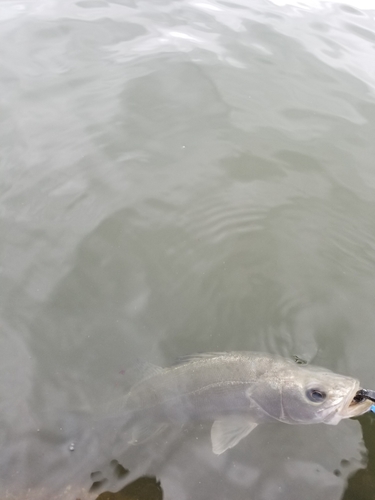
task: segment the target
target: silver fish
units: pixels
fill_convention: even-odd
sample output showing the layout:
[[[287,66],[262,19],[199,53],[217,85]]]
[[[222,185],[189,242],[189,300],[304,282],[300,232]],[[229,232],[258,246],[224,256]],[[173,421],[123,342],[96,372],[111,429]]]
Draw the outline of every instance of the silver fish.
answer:
[[[110,409],[130,414],[137,429],[133,434],[133,442],[139,441],[146,435],[160,430],[170,423],[185,424],[191,421],[214,421],[211,430],[212,449],[215,454],[220,454],[234,446],[260,423],[277,421],[292,424],[324,423],[334,425],[342,419],[361,415],[370,409],[372,402],[356,395],[360,388],[359,381],[353,378],[337,374],[327,369],[298,364],[291,360],[269,354],[252,352],[231,352],[202,354],[185,358],[177,365],[165,369],[157,367],[151,368],[145,378],[133,386],[126,398],[119,401]]]

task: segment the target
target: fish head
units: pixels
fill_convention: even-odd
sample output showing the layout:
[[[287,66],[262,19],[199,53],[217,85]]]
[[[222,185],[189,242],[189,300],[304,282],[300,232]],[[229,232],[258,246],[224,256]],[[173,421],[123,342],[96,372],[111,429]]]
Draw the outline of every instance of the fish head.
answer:
[[[286,374],[286,378],[281,377],[281,392],[282,420],[291,423],[323,423],[335,425],[342,419],[358,416],[368,411],[373,403],[367,399],[355,397],[361,385],[357,379],[334,373],[326,369],[315,367],[298,365],[290,374]]]

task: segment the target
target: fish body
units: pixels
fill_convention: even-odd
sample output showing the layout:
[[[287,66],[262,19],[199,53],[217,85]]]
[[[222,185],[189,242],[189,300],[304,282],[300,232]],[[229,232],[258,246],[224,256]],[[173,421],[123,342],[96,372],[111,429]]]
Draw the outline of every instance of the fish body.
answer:
[[[232,447],[253,430],[259,423],[276,421],[292,424],[305,424],[318,423],[337,424],[341,419],[356,416],[370,410],[372,402],[367,400],[357,401],[353,399],[360,387],[358,380],[334,373],[327,369],[298,364],[291,360],[263,353],[247,352],[204,354],[186,358],[180,364],[167,368],[153,368],[145,378],[133,386],[122,405],[123,409],[133,415],[135,422],[148,422],[138,427],[138,438],[147,432],[147,427],[151,424],[156,428],[160,428],[169,423],[185,424],[191,421],[213,421],[211,432],[213,452],[219,454]]]

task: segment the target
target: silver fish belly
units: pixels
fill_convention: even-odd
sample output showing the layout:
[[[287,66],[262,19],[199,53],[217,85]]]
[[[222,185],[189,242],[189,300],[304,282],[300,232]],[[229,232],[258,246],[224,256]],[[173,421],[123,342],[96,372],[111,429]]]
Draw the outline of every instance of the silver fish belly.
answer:
[[[145,378],[133,386],[122,405],[122,409],[132,414],[135,421],[147,423],[138,427],[138,438],[147,433],[147,427],[152,423],[157,430],[169,423],[184,424],[191,421],[213,421],[211,434],[213,453],[220,454],[234,446],[260,423],[276,421],[292,424],[306,424],[323,422],[329,424],[337,424],[341,419],[359,415],[369,410],[372,403],[367,400],[360,401],[353,399],[360,387],[358,380],[334,373],[327,369],[297,364],[291,360],[269,354],[250,352],[232,352],[230,353],[211,353],[188,357],[176,366],[165,368],[154,367]]]

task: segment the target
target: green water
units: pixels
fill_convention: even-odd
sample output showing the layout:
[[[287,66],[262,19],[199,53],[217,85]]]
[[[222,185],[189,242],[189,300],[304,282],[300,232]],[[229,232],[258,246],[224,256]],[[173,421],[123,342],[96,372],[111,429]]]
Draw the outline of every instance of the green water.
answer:
[[[375,307],[375,106],[374,11],[361,4],[312,3],[279,5],[263,0],[207,0],[83,1],[0,0],[0,136],[1,198],[0,463],[0,499],[10,490],[19,498],[76,498],[96,480],[93,471],[110,480],[101,489],[120,489],[110,464],[114,458],[133,474],[129,482],[145,476],[156,477],[166,499],[294,500],[372,499],[375,477],[372,415],[333,426],[261,426],[229,453],[214,458],[210,448],[209,428],[188,429],[166,446],[161,437],[139,448],[119,452],[113,444],[96,445],[87,423],[84,445],[65,422],[65,411],[85,410],[96,417],[110,399],[125,391],[127,369],[139,358],[167,367],[180,355],[207,351],[252,350],[299,356],[310,362],[359,378],[364,387],[375,388]],[[69,450],[73,435],[78,439],[74,453]],[[146,489],[143,498],[156,498]]]

